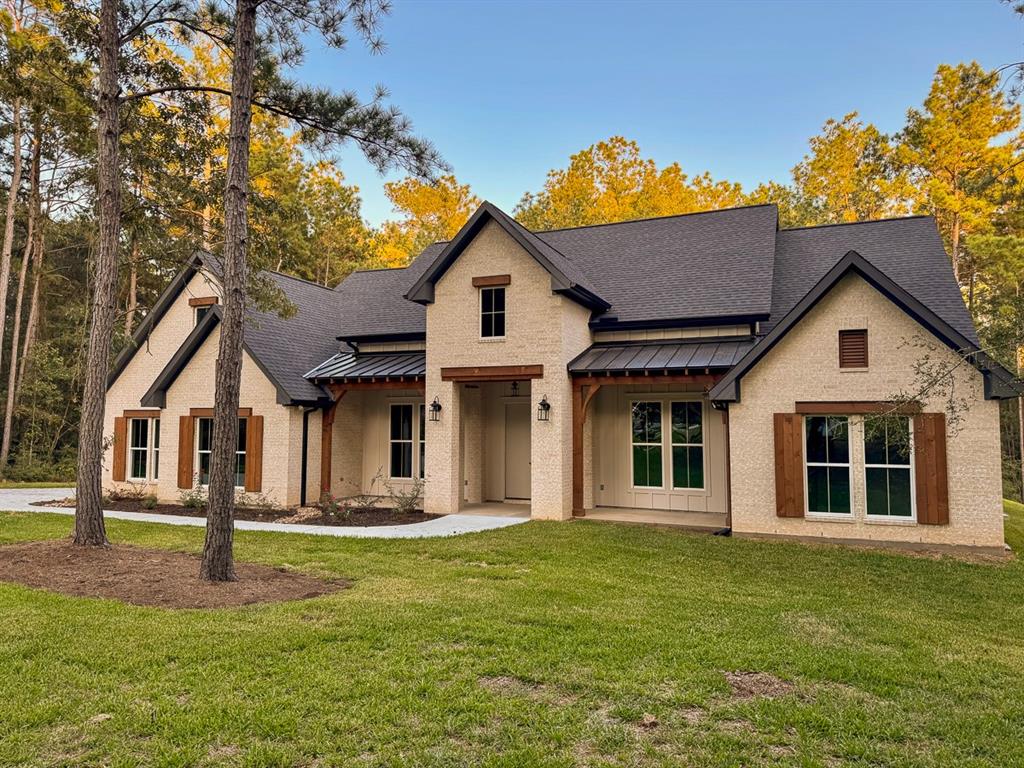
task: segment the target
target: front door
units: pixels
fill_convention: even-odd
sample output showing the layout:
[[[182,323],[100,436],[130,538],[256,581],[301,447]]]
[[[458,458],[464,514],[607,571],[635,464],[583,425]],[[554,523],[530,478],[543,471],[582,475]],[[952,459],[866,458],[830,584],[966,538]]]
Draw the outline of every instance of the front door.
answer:
[[[505,497],[511,499],[529,499],[531,491],[530,446],[530,403],[507,403],[506,407],[505,442]]]

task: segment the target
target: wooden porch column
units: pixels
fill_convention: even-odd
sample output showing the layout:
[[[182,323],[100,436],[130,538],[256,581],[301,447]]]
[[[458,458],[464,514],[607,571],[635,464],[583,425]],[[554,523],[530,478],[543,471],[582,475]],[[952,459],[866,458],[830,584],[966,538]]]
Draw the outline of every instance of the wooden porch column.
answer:
[[[601,384],[589,384],[585,396],[583,392],[583,384],[574,379],[572,392],[572,515],[580,518],[585,515],[584,506],[584,429],[587,413],[590,403],[600,388]]]
[[[320,484],[322,493],[329,493],[331,489],[333,437],[333,426],[337,407],[347,391],[344,389],[339,389],[335,391],[336,396],[334,402],[323,411],[322,419]]]

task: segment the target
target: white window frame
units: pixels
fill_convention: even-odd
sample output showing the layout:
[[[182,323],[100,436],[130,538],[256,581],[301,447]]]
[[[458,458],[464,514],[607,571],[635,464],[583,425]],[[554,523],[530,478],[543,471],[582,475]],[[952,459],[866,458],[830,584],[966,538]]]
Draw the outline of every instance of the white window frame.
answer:
[[[206,304],[208,305],[203,305],[194,307],[194,320],[193,327],[197,326],[202,320],[205,315],[213,309],[213,305]]]
[[[195,435],[194,442],[194,464],[196,475],[201,477],[200,472],[200,454],[212,454],[212,435],[213,417],[203,416],[194,417],[196,422],[194,431]],[[202,420],[208,420],[211,424],[211,450],[205,450],[201,451],[199,448],[200,424]],[[237,446],[238,438],[236,431],[236,438],[235,463],[233,467],[233,474],[237,476],[237,455],[246,455],[246,471],[248,471],[248,459],[246,450],[238,450]],[[235,490],[244,490],[245,487],[243,478],[243,484],[234,486]],[[238,416],[238,422],[247,421],[248,417],[242,416]],[[200,488],[208,488],[208,482],[204,483],[200,482]],[[246,423],[246,434],[248,438],[248,431],[249,427]],[[247,438],[245,445],[247,446],[248,439]]]
[[[387,454],[388,478],[392,480],[412,482],[417,478],[418,464],[417,448],[419,443],[417,409],[418,401],[393,401],[388,403],[387,438]],[[392,415],[396,407],[410,407],[410,439],[395,439],[391,437]],[[392,475],[392,448],[393,444],[408,444],[410,448],[410,476]]]
[[[665,402],[663,398],[653,397],[647,398],[630,399],[627,424],[628,428],[628,436],[629,454],[628,469],[631,489],[638,490],[664,490],[666,485],[665,472],[666,468],[665,445]],[[632,421],[635,405],[641,403],[656,403],[660,404],[661,441],[656,443],[640,442],[634,442],[633,435]],[[661,485],[635,485],[634,466],[634,456],[633,449],[638,446],[645,447],[660,447],[662,452],[661,469]]]
[[[873,464],[868,464],[866,456],[866,445],[867,437],[864,422],[861,423],[861,438],[862,462],[864,469],[864,504],[865,520],[908,524],[917,522],[916,498],[915,455],[915,450],[913,426],[913,419],[909,417],[902,417],[907,419],[910,445],[909,458],[909,465]],[[867,469],[908,469],[911,505],[911,515],[908,517],[872,514],[868,512],[867,495]]]
[[[126,474],[128,482],[146,483],[159,481],[159,446],[155,436],[160,420],[159,416],[152,417],[129,417],[127,428],[127,469]],[[133,425],[135,421],[147,422],[147,440],[145,446],[133,446]],[[134,476],[132,472],[134,464],[132,459],[133,453],[144,451],[146,455],[146,476]]]
[[[705,491],[707,487],[707,469],[706,428],[707,423],[705,409],[703,400],[693,399],[673,399],[668,402],[667,418],[668,428],[667,434],[663,428],[663,436],[667,437],[669,452],[668,458],[669,470],[668,482],[671,490],[676,491]],[[697,402],[700,408],[701,443],[674,443],[672,434],[671,407],[677,403],[692,403]],[[677,487],[674,483],[674,447],[682,447],[687,448],[700,447],[702,460],[702,487]]]
[[[478,328],[479,338],[484,341],[490,341],[503,340],[507,337],[508,327],[508,294],[506,285],[499,286],[483,286],[478,289]],[[503,316],[504,333],[500,335],[485,336],[483,333],[483,319],[485,314],[495,316],[499,314]],[[483,307],[483,297],[485,291],[501,291],[504,297],[503,308],[500,312],[493,311],[485,313]]]
[[[851,417],[846,414],[803,414],[802,419],[802,439],[801,452],[803,460],[804,508],[805,517],[815,517],[845,520],[854,520],[854,508],[852,464],[852,448]],[[809,462],[807,456],[807,426],[810,418],[845,418],[847,425],[848,457],[847,462]],[[847,468],[848,484],[850,491],[849,511],[844,512],[822,511],[812,511],[809,507],[809,482],[808,467],[838,468],[843,466]]]
[[[418,471],[418,477],[422,480],[426,479],[424,470],[425,462],[425,426],[426,406],[425,402],[420,402],[418,410],[418,436],[417,445],[418,451],[416,455],[416,460],[419,464]]]

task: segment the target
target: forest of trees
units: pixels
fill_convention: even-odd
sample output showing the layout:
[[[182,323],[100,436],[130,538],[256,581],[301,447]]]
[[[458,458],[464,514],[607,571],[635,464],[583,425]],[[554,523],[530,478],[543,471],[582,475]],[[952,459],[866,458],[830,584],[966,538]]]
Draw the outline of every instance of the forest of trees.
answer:
[[[853,112],[826,121],[788,178],[745,190],[739,184],[652,161],[628,137],[614,136],[577,152],[522,197],[513,213],[528,228],[542,230],[769,202],[779,205],[782,227],[830,224],[918,213],[934,214],[986,350],[1013,371],[1024,365],[1024,205],[1024,136],[1011,70],[989,72],[974,62],[939,66],[924,103],[909,105],[903,129],[888,136]],[[97,253],[96,63],[82,15],[46,0],[7,3],[3,11],[0,92],[0,206],[4,219],[0,274],[0,397],[4,410],[0,448],[0,474],[9,479],[71,479],[75,468],[91,287],[89,266]],[[217,252],[222,248],[231,66],[230,50],[208,35],[187,35],[179,28],[173,33],[143,34],[129,41],[125,75],[138,97],[125,101],[120,116],[122,217],[114,352],[121,348],[170,279],[199,247]],[[363,219],[359,190],[347,182],[325,143],[297,130],[288,114],[254,103],[251,127],[248,259],[251,271],[273,269],[331,286],[355,269],[404,265],[428,244],[453,237],[480,200],[437,160],[441,174],[426,182],[420,174],[384,185],[395,216],[376,228]],[[1020,496],[1019,410],[1013,402],[1003,407],[1006,493]],[[181,82],[202,82],[205,92],[174,91]]]

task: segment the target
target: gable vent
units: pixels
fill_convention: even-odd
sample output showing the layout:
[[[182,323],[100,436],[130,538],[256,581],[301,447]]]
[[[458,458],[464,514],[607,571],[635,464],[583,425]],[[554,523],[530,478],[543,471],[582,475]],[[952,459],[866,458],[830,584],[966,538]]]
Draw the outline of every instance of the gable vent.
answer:
[[[839,367],[844,368],[868,368],[868,345],[866,328],[856,330],[839,330]]]

